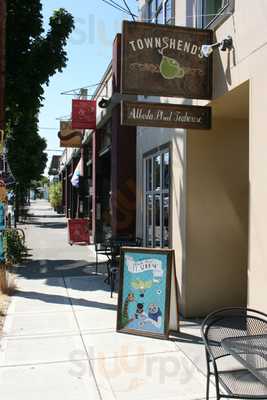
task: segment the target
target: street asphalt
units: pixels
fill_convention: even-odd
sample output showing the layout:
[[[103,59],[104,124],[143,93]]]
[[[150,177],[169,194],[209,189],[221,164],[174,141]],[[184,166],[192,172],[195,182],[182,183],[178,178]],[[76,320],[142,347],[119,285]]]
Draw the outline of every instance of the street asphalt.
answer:
[[[104,282],[105,265],[103,262],[101,274],[95,275],[95,255],[92,246],[69,246],[65,218],[57,215],[46,201],[39,200],[32,203],[30,210],[31,218],[24,226],[31,259],[23,265],[17,267],[17,291],[11,301],[0,341],[0,395],[2,400],[93,400],[97,399],[110,400],[180,400],[197,400],[204,399],[206,386],[204,349],[201,341],[198,321],[181,321],[181,334],[170,340],[160,340],[116,333],[116,312],[117,294],[111,300],[108,286]]]

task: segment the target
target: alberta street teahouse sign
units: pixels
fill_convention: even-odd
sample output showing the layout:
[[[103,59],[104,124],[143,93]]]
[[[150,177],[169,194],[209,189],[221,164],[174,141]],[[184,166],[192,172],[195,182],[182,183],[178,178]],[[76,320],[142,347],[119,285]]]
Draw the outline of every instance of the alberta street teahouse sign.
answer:
[[[122,58],[122,75],[121,90],[123,94],[129,94],[154,96],[175,97],[203,99],[211,99],[212,95],[212,57],[206,58],[202,56],[201,49],[202,44],[212,44],[213,31],[209,30],[193,29],[192,28],[124,21],[123,25]]]
[[[211,107],[193,106],[158,103],[133,102],[127,101],[123,101],[121,105],[121,124],[124,125],[143,126],[154,127],[179,128],[188,129],[211,129]]]

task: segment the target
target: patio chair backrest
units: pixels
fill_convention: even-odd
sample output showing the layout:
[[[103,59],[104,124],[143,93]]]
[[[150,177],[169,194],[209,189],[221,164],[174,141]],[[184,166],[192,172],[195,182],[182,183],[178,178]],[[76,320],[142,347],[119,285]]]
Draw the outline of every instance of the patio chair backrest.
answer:
[[[267,335],[267,315],[261,312],[252,309],[235,307],[236,308],[226,308],[218,310],[208,315],[202,323],[201,332],[206,348],[211,358],[215,360],[221,357],[229,355],[225,349],[221,345],[222,340],[229,337],[236,337],[260,335]]]
[[[108,241],[103,241],[105,242],[101,242],[95,243],[95,249],[96,253],[103,253],[109,249],[109,245],[110,246]]]

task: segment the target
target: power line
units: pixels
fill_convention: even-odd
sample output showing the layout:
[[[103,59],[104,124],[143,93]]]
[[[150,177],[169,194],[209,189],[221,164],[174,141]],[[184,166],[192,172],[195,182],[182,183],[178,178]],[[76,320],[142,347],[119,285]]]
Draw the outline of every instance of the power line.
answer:
[[[95,87],[102,83],[103,82],[100,82],[86,86],[81,87],[79,88],[73,89],[59,93],[62,95],[66,95],[81,94],[79,93],[74,93],[76,92],[82,90],[80,89],[85,89]],[[91,96],[90,94],[89,96]]]
[[[125,5],[127,9],[132,17],[132,18],[135,23],[135,17],[136,17],[132,12],[126,0],[123,0],[123,2]]]
[[[113,0],[100,0],[103,2],[120,11],[123,12],[128,15],[132,16],[131,12],[130,12],[126,9],[124,8],[118,3]]]
[[[129,14],[128,10],[124,9],[121,5],[117,3],[113,0],[100,0],[103,2],[118,10],[127,14],[128,16]]]
[[[44,130],[58,130],[58,128],[54,128],[44,127],[39,127],[39,129]]]
[[[61,149],[47,149],[43,151],[47,152],[62,152],[65,150]]]

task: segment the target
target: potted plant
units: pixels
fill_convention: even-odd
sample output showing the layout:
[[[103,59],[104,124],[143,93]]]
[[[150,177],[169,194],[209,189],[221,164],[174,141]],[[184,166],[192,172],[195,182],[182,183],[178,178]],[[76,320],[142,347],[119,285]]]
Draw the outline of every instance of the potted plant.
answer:
[[[54,209],[55,211],[59,213],[62,212],[62,184],[59,182],[55,182],[50,185],[49,192],[49,200],[51,205]]]

